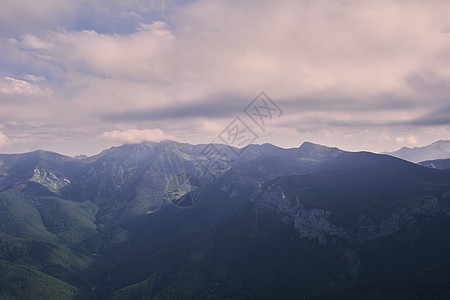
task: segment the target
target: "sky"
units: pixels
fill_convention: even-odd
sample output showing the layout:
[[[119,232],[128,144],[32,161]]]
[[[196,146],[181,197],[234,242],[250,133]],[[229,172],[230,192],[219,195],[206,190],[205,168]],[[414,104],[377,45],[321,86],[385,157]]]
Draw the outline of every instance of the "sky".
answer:
[[[14,153],[45,149],[68,155],[92,155],[114,145],[171,139],[194,144],[215,142],[236,143],[236,139],[230,141],[230,132],[235,129],[251,133],[251,138],[239,140],[244,147],[246,141],[259,144],[268,142],[283,147],[297,147],[308,141],[353,151],[364,150],[379,152],[426,145],[438,140],[450,138],[450,1],[321,1],[143,1],[118,1],[0,0],[0,153]]]

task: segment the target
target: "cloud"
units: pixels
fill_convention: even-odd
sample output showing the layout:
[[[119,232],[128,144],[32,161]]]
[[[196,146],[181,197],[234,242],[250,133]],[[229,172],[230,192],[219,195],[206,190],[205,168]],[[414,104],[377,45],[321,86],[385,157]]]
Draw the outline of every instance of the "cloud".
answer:
[[[379,134],[378,141],[380,143],[385,142],[393,140],[392,139],[388,132],[386,130],[384,131],[383,132]]]
[[[9,140],[9,139],[4,133],[0,131],[0,148],[1,148],[7,144],[8,144]]]
[[[450,120],[447,106],[450,89],[450,20],[450,3],[443,1],[326,1],[186,1],[181,4],[169,1],[104,2],[100,3],[65,1],[45,1],[40,5],[25,6],[26,1],[0,3],[0,45],[2,70],[0,84],[3,104],[0,116],[6,120],[30,119],[37,122],[50,119],[62,129],[60,134],[72,135],[71,128],[81,128],[95,136],[103,136],[103,142],[116,136],[127,142],[127,128],[165,128],[164,134],[186,138],[203,136],[208,143],[213,131],[198,124],[204,122],[224,126],[244,108],[261,91],[266,92],[286,113],[273,126],[273,132],[280,132],[279,141],[288,127],[303,137],[323,136],[323,143],[332,142],[339,146],[360,142],[371,146],[414,142],[410,135],[423,142],[427,141],[429,127],[442,127],[441,138],[450,138]],[[22,10],[23,24],[9,16]],[[286,145],[297,145],[291,134],[285,135]],[[40,101],[29,100],[40,94]]]
[[[170,139],[174,139],[174,137],[165,134],[163,130],[157,128],[155,129],[146,129],[142,130],[134,129],[130,129],[122,131],[118,130],[115,130],[102,133],[99,139],[117,143],[137,143],[145,141],[158,141]]]
[[[401,144],[406,142],[411,145],[415,145],[419,143],[418,142],[417,137],[413,135],[410,135],[406,137],[396,137],[396,142]]]
[[[22,34],[25,32],[40,32],[60,26],[61,24],[68,25],[76,14],[76,5],[75,1],[65,1],[43,0],[38,2],[26,0],[18,0],[16,1],[0,1],[0,33],[4,33],[8,35],[15,34]]]
[[[0,77],[0,94],[13,95],[48,95],[52,93],[51,89],[46,88],[42,88],[37,85],[28,82],[23,80],[17,79],[10,77]]]
[[[26,48],[38,50],[39,49],[43,50],[48,49],[50,49],[52,46],[53,45],[35,36],[27,34],[22,37],[22,41],[21,45]]]
[[[35,63],[62,63],[75,71],[88,72],[96,75],[119,78],[132,79],[147,79],[141,76],[152,76],[154,81],[156,74],[164,71],[168,66],[162,64],[167,62],[167,55],[173,35],[167,28],[167,24],[159,20],[149,24],[140,23],[133,33],[125,35],[113,34],[102,34],[93,30],[71,31],[52,31],[40,37],[28,34],[23,36],[17,41],[17,45],[24,50],[33,50],[29,57]]]
[[[39,58],[34,54],[33,59],[42,60],[53,59],[49,63],[58,63],[68,66],[71,70],[130,81],[157,83],[167,96],[178,101],[190,101],[193,89],[199,98],[208,98],[220,93],[233,93],[248,97],[262,90],[283,99],[349,99],[358,106],[373,106],[377,96],[389,94],[416,102],[411,95],[424,87],[416,80],[431,68],[437,81],[447,82],[450,77],[449,67],[441,63],[444,54],[450,46],[447,36],[442,29],[448,26],[444,12],[450,12],[450,6],[437,1],[426,4],[411,2],[368,1],[364,3],[323,1],[316,3],[304,1],[292,2],[251,2],[244,4],[229,3],[224,1],[199,1],[178,9],[170,24],[160,21],[139,24],[133,32],[124,34],[106,34],[91,30],[72,31],[68,30],[54,31],[40,36],[24,35],[20,40],[21,47],[41,50]]]
[[[226,94],[218,94],[213,96],[214,101],[209,101],[212,99],[199,99],[195,102],[179,103],[168,104],[165,106],[152,108],[145,110],[132,110],[124,111],[114,114],[107,114],[102,118],[107,121],[114,122],[120,121],[131,122],[138,120],[152,120],[156,121],[193,119],[201,117],[214,118],[230,118],[235,116],[243,110],[245,106],[245,101],[251,102],[250,100],[238,95]]]
[[[44,81],[46,80],[45,77],[32,75],[30,74],[27,75],[22,78],[26,80],[26,81],[37,82]]]

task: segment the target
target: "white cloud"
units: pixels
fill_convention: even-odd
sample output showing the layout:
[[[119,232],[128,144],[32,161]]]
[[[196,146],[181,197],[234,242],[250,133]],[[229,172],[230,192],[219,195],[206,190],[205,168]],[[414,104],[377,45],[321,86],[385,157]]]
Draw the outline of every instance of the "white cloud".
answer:
[[[0,148],[6,145],[9,141],[8,135],[7,137],[4,133],[0,131]]]
[[[51,89],[46,88],[42,88],[37,85],[28,82],[23,80],[17,79],[10,77],[0,77],[0,94],[13,95],[48,95],[52,93]]]
[[[26,81],[37,82],[44,81],[46,80],[45,77],[32,75],[30,74],[27,75],[22,78],[26,80]]]
[[[100,139],[112,142],[121,143],[137,143],[145,141],[158,141],[170,139],[174,139],[174,137],[165,134],[163,130],[157,128],[155,129],[147,129],[141,130],[135,129],[131,129],[120,131],[121,130],[116,130],[105,132],[101,134]]]
[[[167,23],[156,21],[150,24],[141,23],[133,33],[124,35],[114,34],[102,34],[93,30],[71,31],[52,31],[41,37],[30,35],[24,35],[20,40],[19,46],[36,50],[40,50],[39,55],[33,55],[31,59],[53,64],[62,63],[77,71],[89,72],[96,75],[119,78],[126,80],[135,80],[158,79],[154,76],[160,77],[166,73],[166,69],[174,67],[166,61],[171,52],[170,46],[174,36],[167,28]]]
[[[395,139],[397,143],[405,143],[405,142],[409,144],[410,145],[414,145],[418,144],[418,142],[417,137],[413,135],[410,135],[406,137],[396,137],[396,139]]]
[[[386,131],[381,132],[378,137],[378,141],[379,143],[391,141],[392,140],[391,136],[390,136],[388,131],[384,130]]]
[[[35,36],[27,34],[22,37],[22,41],[21,45],[26,48],[33,49],[48,49],[52,48],[53,45],[50,43],[46,42],[43,40]]]

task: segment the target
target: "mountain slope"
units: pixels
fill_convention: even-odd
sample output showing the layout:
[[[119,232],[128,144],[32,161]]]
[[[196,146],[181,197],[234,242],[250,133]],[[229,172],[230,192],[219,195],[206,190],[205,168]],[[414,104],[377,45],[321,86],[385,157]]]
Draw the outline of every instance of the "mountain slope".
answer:
[[[15,265],[8,262],[0,260],[0,272],[2,275],[0,278],[0,297],[3,299],[85,299],[89,295],[87,291],[77,288],[48,275],[31,268],[19,265]]]
[[[420,162],[419,165],[435,169],[450,170],[450,159],[438,159],[436,160],[431,160]]]

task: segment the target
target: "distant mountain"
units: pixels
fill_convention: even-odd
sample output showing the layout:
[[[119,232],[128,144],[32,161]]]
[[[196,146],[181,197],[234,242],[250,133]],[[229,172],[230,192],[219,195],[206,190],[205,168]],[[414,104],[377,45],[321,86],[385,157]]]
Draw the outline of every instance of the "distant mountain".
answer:
[[[110,148],[94,156],[72,158],[45,151],[0,156],[0,298],[12,299],[35,298],[84,299],[274,299],[332,299],[389,298],[391,293],[398,299],[411,298],[410,284],[414,284],[414,296],[418,299],[428,298],[430,286],[437,298],[446,299],[446,276],[450,259],[450,239],[444,238],[450,229],[450,171],[427,168],[389,156],[363,152],[354,153],[306,142],[297,148],[285,149],[268,144],[248,146],[240,150],[223,145],[193,145],[171,141],[147,142]],[[183,199],[192,200],[188,206],[179,206]]]
[[[450,158],[450,140],[441,140],[431,144],[427,146],[410,148],[408,147],[404,147],[397,151],[393,152],[386,152],[386,154],[407,160],[416,163],[428,160],[443,159]]]
[[[419,165],[435,169],[450,170],[450,159],[438,159],[436,160],[431,160],[420,162]]]

